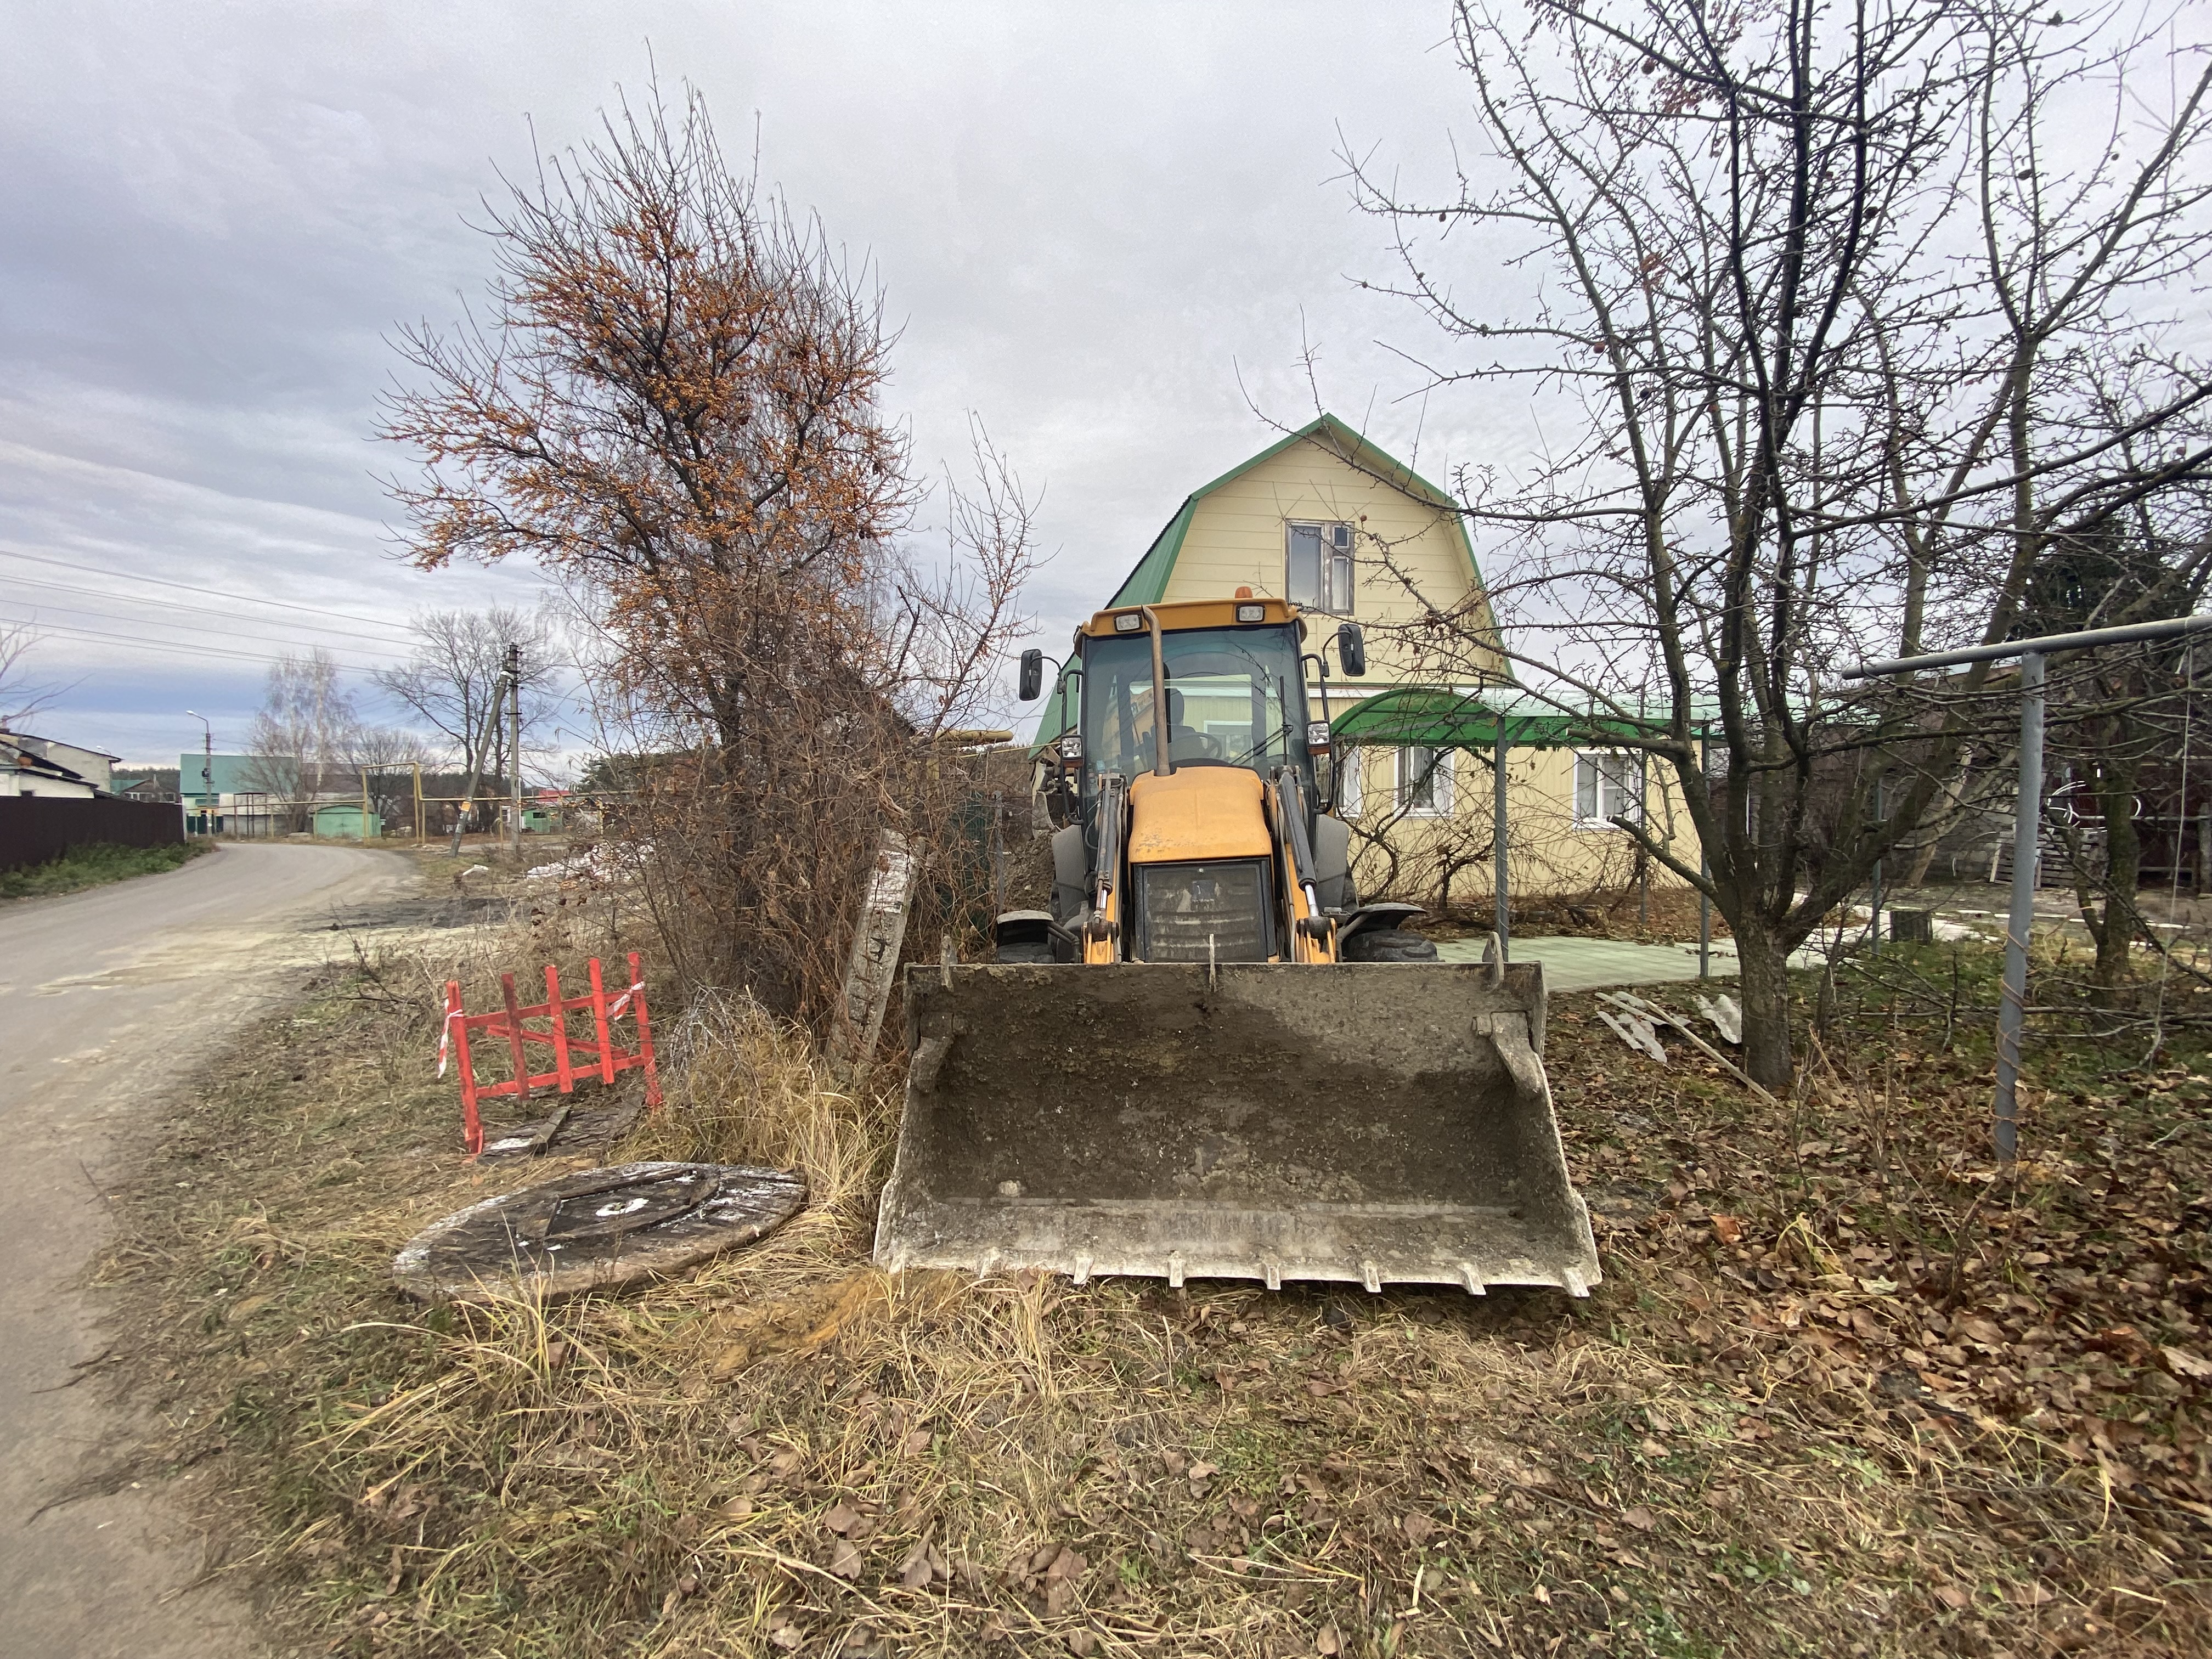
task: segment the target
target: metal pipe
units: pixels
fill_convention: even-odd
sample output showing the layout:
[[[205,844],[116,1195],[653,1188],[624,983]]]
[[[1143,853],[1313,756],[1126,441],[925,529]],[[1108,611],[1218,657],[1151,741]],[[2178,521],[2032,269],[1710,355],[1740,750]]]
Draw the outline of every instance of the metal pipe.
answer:
[[[2027,963],[2039,841],[2045,707],[2045,659],[2041,652],[2028,652],[2021,661],[2022,702],[2012,889],[1999,1018],[1994,1118],[1995,1148],[2000,1163],[2010,1164],[2016,1156],[2017,1084],[2025,1010]]]
[[[2021,658],[2021,724],[2014,835],[2014,858],[1999,1023],[1992,1133],[1999,1162],[2008,1165],[2015,1160],[2017,1139],[2017,1080],[2025,1014],[2027,964],[2039,838],[2043,763],[2045,655],[2050,653],[2194,634],[2212,627],[2212,613],[2031,638],[1861,665],[1842,672],[1844,679],[1863,679],[2014,657]]]
[[[2089,648],[2101,645],[2172,636],[2212,628],[2212,613],[2184,617],[2075,632],[1963,648],[1960,650],[1863,665],[1842,672],[1843,679],[1863,679],[2007,658]]]
[[[1156,750],[1154,775],[1164,778],[1173,775],[1167,702],[1168,696],[1164,662],[1163,629],[1155,611],[1148,605],[1139,610],[1148,626],[1154,697],[1153,723]]]
[[[1495,932],[1499,948],[1498,959],[1502,964],[1510,958],[1507,796],[1507,767],[1510,745],[1504,716],[1497,714],[1494,739],[1493,854],[1495,898]]]

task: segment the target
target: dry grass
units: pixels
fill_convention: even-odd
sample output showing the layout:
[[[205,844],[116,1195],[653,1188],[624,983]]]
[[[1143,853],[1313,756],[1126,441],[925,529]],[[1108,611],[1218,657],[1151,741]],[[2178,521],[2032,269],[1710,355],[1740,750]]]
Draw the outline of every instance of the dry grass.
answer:
[[[2172,1548],[2044,1437],[2002,1422],[1933,1423],[1886,1411],[1861,1379],[1695,1330],[1718,1304],[1711,1239],[1672,1218],[1608,1232],[1606,1285],[1582,1307],[1547,1293],[1330,1295],[876,1273],[866,1255],[896,1110],[884,1078],[848,1085],[742,997],[698,1001],[668,1032],[671,1106],[618,1152],[796,1165],[812,1184],[809,1211],[761,1245],[647,1293],[544,1308],[425,1309],[399,1301],[384,1278],[392,1252],[425,1221],[478,1195],[593,1159],[471,1167],[459,1159],[453,1086],[428,1078],[436,1019],[421,990],[450,963],[474,978],[586,949],[597,907],[541,905],[542,915],[440,944],[365,952],[208,1083],[151,1164],[114,1272],[172,1434],[167,1456],[216,1472],[210,1522],[239,1543],[229,1569],[266,1596],[275,1626],[316,1650],[356,1654],[714,1656],[967,1653],[1204,1655],[2174,1653],[2202,1651],[2203,1606]],[[1581,1065],[1561,1068],[1562,1115],[1579,1123],[1649,1098]],[[1734,1097],[1680,1081],[1679,1110],[1727,1121]]]

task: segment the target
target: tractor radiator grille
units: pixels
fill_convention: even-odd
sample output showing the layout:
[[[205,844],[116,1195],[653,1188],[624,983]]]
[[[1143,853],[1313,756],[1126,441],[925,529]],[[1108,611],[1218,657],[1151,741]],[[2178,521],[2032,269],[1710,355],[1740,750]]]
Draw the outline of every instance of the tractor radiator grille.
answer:
[[[1202,963],[1211,958],[1218,963],[1266,962],[1273,954],[1268,896],[1270,866],[1264,859],[1238,861],[1139,866],[1134,872],[1139,930],[1136,955],[1146,962]]]

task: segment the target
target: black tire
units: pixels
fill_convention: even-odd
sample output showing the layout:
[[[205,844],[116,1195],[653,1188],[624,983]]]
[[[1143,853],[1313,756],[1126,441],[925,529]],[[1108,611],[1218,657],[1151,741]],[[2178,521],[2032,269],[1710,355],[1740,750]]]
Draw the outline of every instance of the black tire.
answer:
[[[1352,934],[1344,944],[1343,959],[1354,963],[1433,963],[1440,960],[1435,943],[1418,934],[1400,929],[1370,929]]]
[[[1035,942],[1008,942],[997,945],[994,950],[994,962],[999,964],[1051,964],[1055,959],[1050,940]]]

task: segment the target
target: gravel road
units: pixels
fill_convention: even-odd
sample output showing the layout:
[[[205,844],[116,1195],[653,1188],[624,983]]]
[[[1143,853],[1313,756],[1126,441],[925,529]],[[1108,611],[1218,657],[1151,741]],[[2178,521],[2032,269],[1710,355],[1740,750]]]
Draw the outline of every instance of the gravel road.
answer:
[[[101,1190],[116,1177],[132,1130],[147,1122],[195,1064],[217,1056],[225,1037],[296,984],[300,966],[324,957],[338,913],[411,894],[418,879],[408,862],[391,854],[335,847],[228,845],[179,870],[57,898],[0,903],[0,1048],[8,1066],[0,1091],[0,1214],[12,1218],[0,1291],[0,1654],[58,1659],[225,1659],[256,1652],[249,1610],[216,1589],[196,1588],[202,1553],[161,1492],[115,1473],[119,1425],[96,1379],[107,1346],[99,1299],[82,1285],[87,1267],[108,1235]]]

